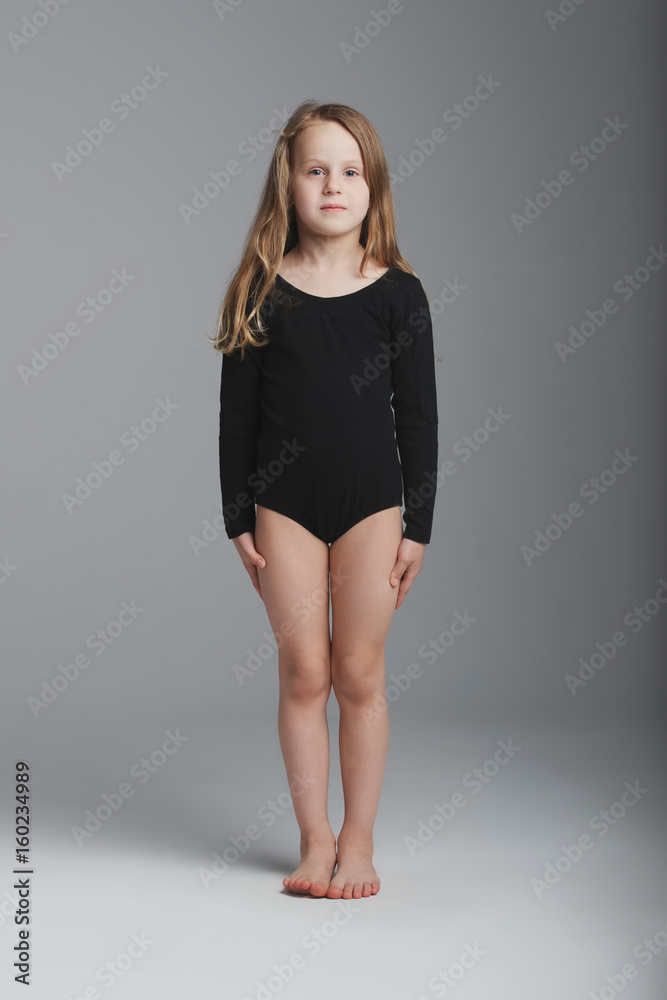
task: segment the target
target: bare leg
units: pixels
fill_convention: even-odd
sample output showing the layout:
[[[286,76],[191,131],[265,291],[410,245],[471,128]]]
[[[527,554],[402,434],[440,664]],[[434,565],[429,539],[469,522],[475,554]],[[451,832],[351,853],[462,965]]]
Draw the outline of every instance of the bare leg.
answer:
[[[261,590],[272,630],[283,639],[279,652],[279,690],[278,733],[296,817],[301,833],[300,847],[301,863],[282,883],[289,890],[319,896],[326,894],[335,863],[335,836],[328,821],[327,806],[330,752],[326,707],[331,689],[329,614],[329,547],[294,520],[258,504],[254,547],[266,558],[266,567],[257,569]]]
[[[384,646],[396,604],[398,590],[391,587],[389,579],[402,536],[400,507],[393,507],[365,518],[333,543],[330,549],[330,571],[345,573],[349,578],[339,591],[332,593],[333,625],[331,656],[332,683],[340,708],[339,746],[346,818],[338,838],[337,853],[338,868],[326,894],[331,898],[357,898],[377,893],[381,882],[373,865],[373,828],[378,807],[388,743],[388,716],[386,707]]]

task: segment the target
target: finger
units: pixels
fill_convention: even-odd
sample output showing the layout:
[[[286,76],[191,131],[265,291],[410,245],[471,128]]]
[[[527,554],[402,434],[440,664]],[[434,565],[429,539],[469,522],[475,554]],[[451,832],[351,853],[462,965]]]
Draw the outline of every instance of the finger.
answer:
[[[266,560],[256,549],[254,545],[254,537],[252,533],[248,533],[247,538],[243,535],[243,540],[240,544],[241,553],[245,560],[250,562],[254,565],[263,568],[266,566]]]
[[[266,559],[257,551],[252,543],[249,543],[246,553],[248,557],[254,565],[263,568],[266,566]]]
[[[400,607],[411,586],[414,581],[416,574],[411,574],[406,572],[403,576],[400,584],[396,606],[396,610]]]
[[[392,587],[398,586],[409,564],[402,560],[397,560],[390,574],[390,583]]]

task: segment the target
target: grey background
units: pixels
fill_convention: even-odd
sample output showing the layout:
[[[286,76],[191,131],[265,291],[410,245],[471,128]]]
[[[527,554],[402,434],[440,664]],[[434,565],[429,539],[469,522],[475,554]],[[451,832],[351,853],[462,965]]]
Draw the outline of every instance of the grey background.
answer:
[[[228,10],[209,3],[71,1],[14,52],[10,37],[41,9],[36,2],[3,5],[3,197],[0,247],[3,290],[2,440],[3,804],[0,946],[7,995],[21,994],[13,981],[13,761],[31,762],[33,997],[95,996],[176,998],[192,987],[205,996],[249,997],[297,952],[305,964],[279,992],[292,997],[438,997],[432,977],[451,968],[457,997],[561,999],[602,991],[628,962],[637,968],[625,995],[660,1000],[666,980],[664,682],[665,604],[648,604],[648,619],[635,634],[623,617],[654,597],[667,573],[664,539],[664,269],[637,272],[641,286],[626,303],[613,285],[641,267],[665,237],[661,41],[664,18],[657,2],[583,2],[552,28],[542,4],[412,0],[348,62],[341,48],[385,5],[244,0]],[[298,831],[288,796],[277,734],[277,652],[267,655],[268,618],[221,523],[217,457],[220,357],[209,345],[219,305],[254,211],[272,148],[271,118],[310,97],[349,103],[377,128],[392,173],[412,157],[413,171],[395,185],[399,247],[424,283],[432,308],[438,367],[441,468],[457,468],[439,487],[433,535],[420,576],[396,616],[387,641],[387,684],[415,661],[425,669],[406,691],[390,693],[390,747],[375,835],[380,894],[357,902],[338,925],[339,902],[286,896],[281,881],[298,863]],[[424,846],[410,853],[405,841],[497,751],[499,739],[521,748]],[[134,277],[27,385],[20,371],[112,278],[113,268]],[[532,883],[622,795],[626,781],[647,790],[540,896]],[[76,655],[132,601],[143,610],[36,716],[29,705]],[[577,499],[585,512],[529,567],[520,549]],[[621,628],[629,641],[573,695],[564,679]],[[519,233],[511,216],[568,166],[575,180]],[[554,346],[611,297],[619,309],[563,363]],[[106,116],[116,127],[60,182],[51,166]],[[135,792],[79,847],[71,831],[127,780]],[[117,448],[125,460],[70,514],[62,498]],[[180,210],[231,159],[241,172],[187,223]],[[581,485],[610,467],[617,449],[637,458],[592,505],[580,496]],[[109,109],[156,65],[169,75],[123,120]],[[189,739],[141,785],[130,769],[177,730]],[[568,159],[616,117],[627,126],[581,173]],[[200,875],[253,822],[261,835],[206,888]],[[430,665],[418,651],[447,628],[457,612],[477,621]],[[500,86],[455,129],[442,116],[490,75]],[[465,462],[456,447],[499,406],[510,418]],[[108,987],[95,972],[124,953],[134,933],[154,942]],[[337,752],[337,704],[331,697],[331,822],[337,832],[343,815]],[[168,398],[174,410],[133,452],[122,436]],[[420,165],[412,152],[438,127],[448,136]],[[234,671],[257,651],[263,665],[240,685]],[[645,938],[655,938],[655,957],[644,964],[632,950]],[[484,954],[469,968],[455,965],[467,946]],[[316,955],[303,938],[317,928],[325,935]],[[466,291],[443,305],[443,289],[458,281]],[[280,799],[273,824],[257,811]],[[242,144],[254,135],[261,147],[251,160]]]

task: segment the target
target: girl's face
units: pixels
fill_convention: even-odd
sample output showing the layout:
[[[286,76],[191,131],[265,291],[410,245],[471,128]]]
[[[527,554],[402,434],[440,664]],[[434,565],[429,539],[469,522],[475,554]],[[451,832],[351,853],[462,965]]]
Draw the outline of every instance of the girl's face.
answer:
[[[326,122],[306,127],[296,138],[293,152],[292,187],[294,206],[299,223],[315,234],[329,236],[344,235],[361,226],[368,210],[370,195],[359,145],[350,132],[337,122]],[[343,207],[328,211],[323,207],[331,203]]]

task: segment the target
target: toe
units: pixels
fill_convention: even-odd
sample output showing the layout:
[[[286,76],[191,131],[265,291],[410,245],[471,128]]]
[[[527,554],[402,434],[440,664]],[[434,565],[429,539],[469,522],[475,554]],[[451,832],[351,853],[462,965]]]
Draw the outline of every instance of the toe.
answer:
[[[330,898],[339,899],[343,894],[343,889],[338,885],[330,884],[327,890],[326,895]]]
[[[300,884],[302,880],[295,878],[291,876],[284,882],[285,888],[292,892],[299,893],[303,893],[304,891]]]
[[[371,893],[371,887],[370,883],[366,882],[363,885],[362,896],[366,897],[370,895]]]
[[[322,897],[326,894],[328,886],[323,883],[319,882],[314,882],[311,888],[311,894],[318,897]]]
[[[362,888],[362,882],[355,882],[353,888],[353,898],[357,899],[361,898]]]

